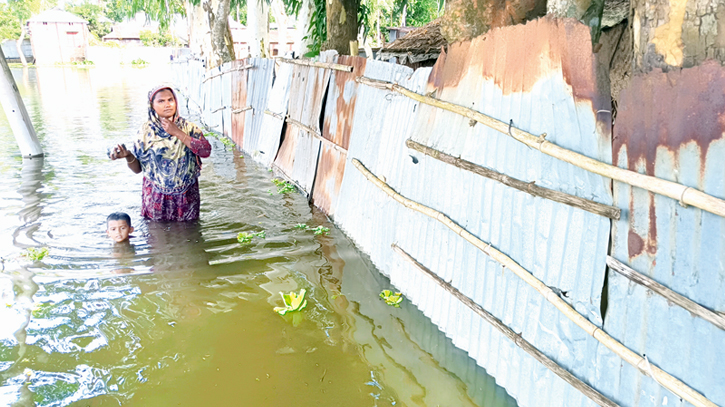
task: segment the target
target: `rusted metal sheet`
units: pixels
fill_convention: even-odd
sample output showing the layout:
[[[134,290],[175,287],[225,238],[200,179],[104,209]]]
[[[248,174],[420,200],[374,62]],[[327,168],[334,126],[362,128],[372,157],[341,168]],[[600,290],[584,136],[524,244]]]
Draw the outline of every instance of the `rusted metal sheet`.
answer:
[[[222,134],[230,138],[232,131],[232,76],[230,72],[221,76],[221,91],[222,105],[224,108],[222,111]],[[233,66],[233,62],[224,63],[224,72],[229,71]]]
[[[247,71],[247,84],[246,88],[247,92],[246,101],[247,105],[243,108],[249,109],[239,114],[245,116],[245,123],[242,150],[248,154],[253,154],[259,151],[259,146],[261,131],[270,92],[272,88],[272,79],[274,71],[274,60],[258,58],[253,58],[248,61],[253,67]]]
[[[275,162],[276,166],[292,180],[307,194],[311,193],[317,166],[317,161],[320,149],[320,121],[323,101],[326,93],[331,70],[320,68],[295,65],[293,69],[290,91],[288,114],[289,118],[304,125],[304,128],[288,122],[286,133]],[[334,52],[325,52],[320,55],[320,62],[334,62],[338,59]]]
[[[280,145],[284,120],[287,114],[292,73],[292,65],[288,64],[279,64],[275,74],[275,78],[271,93],[269,97],[262,124],[260,139],[257,151],[251,153],[251,157],[268,167],[274,160],[276,156]]]
[[[621,93],[613,146],[613,161],[618,166],[682,183],[718,197],[725,197],[725,71],[719,63],[710,62],[698,67],[666,73],[656,71],[633,78],[629,87]],[[615,203],[623,209],[623,218],[614,224],[612,230],[612,256],[674,291],[710,309],[722,312],[725,308],[725,218],[691,207],[683,207],[675,200],[615,182],[614,187]],[[649,360],[699,391],[718,405],[725,405],[725,348],[725,331],[690,313],[615,272],[609,271],[609,305],[605,322],[606,331],[636,352],[647,355]],[[680,405],[679,399],[631,367],[605,360],[616,372],[616,381],[609,384],[625,399],[637,399],[640,406]]]
[[[350,135],[352,131],[358,87],[364,85],[359,85],[354,79],[364,75],[366,63],[366,58],[348,56],[339,56],[337,60],[338,64],[353,66],[353,72],[333,71],[328,89],[322,133],[322,137],[341,149],[336,149],[330,144],[323,144],[323,149],[320,154],[313,192],[312,202],[329,216],[334,216],[334,208],[343,178],[347,155],[346,151],[349,145]]]
[[[239,147],[243,146],[244,138],[245,120],[246,114],[235,113],[247,106],[247,76],[249,70],[243,69],[238,69],[246,65],[249,62],[245,59],[232,62],[232,69],[237,69],[232,72],[232,87],[231,91],[232,107],[231,119],[232,129],[231,138]]]
[[[357,158],[404,196],[441,211],[472,233],[508,255],[548,285],[560,290],[572,306],[594,323],[601,324],[600,302],[610,230],[609,219],[569,206],[539,198],[445,164],[405,147],[406,138],[522,180],[606,204],[613,202],[608,180],[547,156],[508,137],[458,115],[415,103],[396,93],[370,88],[356,97],[355,124],[350,141],[348,159]],[[588,406],[594,403],[544,367],[445,292],[396,257],[389,245],[395,241],[413,256],[579,378],[597,388],[601,380],[615,380],[616,372],[603,371],[594,363],[598,352],[613,357],[608,349],[598,349],[598,342],[572,323],[528,285],[435,220],[414,212],[379,192],[355,169],[346,169],[334,218],[383,272],[389,273],[392,282],[460,347],[465,350],[524,406]],[[547,138],[565,147],[604,161],[612,160],[608,90],[599,90],[588,28],[571,20],[540,19],[528,24],[497,29],[470,42],[453,44],[427,77],[419,77],[420,70],[394,81],[412,90],[469,107],[536,134],[547,133]],[[361,107],[362,102],[380,107],[373,111]],[[374,77],[369,63],[365,75]],[[604,395],[619,400],[612,391]]]

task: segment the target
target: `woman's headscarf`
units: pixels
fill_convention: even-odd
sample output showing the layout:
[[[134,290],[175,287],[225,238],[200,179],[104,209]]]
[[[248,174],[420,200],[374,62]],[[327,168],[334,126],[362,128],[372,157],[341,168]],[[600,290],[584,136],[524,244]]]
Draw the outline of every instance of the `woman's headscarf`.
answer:
[[[153,108],[153,99],[157,93],[163,90],[170,90],[176,102],[176,111],[173,116],[173,120],[177,127],[191,137],[198,139],[203,135],[202,131],[194,124],[179,116],[178,111],[178,99],[173,89],[167,85],[163,85],[152,88],[148,95],[148,120],[142,124],[138,134],[138,138],[133,147],[133,154],[139,161],[144,172],[145,177],[151,181],[156,189],[165,194],[183,193],[194,183],[201,170],[201,160],[179,140],[165,131],[161,123],[160,118]]]

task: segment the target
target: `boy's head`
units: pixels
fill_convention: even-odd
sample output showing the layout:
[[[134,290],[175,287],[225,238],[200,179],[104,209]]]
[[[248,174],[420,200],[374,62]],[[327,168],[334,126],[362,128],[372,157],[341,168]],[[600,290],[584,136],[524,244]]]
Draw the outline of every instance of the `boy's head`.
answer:
[[[107,216],[107,234],[117,243],[119,243],[128,240],[130,234],[135,230],[131,225],[131,218],[125,213],[117,212]]]

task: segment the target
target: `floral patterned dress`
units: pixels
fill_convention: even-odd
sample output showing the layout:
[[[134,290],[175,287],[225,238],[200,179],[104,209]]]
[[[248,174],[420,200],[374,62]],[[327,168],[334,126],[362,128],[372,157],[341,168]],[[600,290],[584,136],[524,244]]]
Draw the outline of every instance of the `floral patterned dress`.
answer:
[[[211,152],[211,145],[204,137],[202,131],[199,127],[175,114],[174,123],[191,138],[189,147],[163,129],[159,117],[152,107],[153,95],[162,89],[172,89],[163,87],[152,90],[149,97],[149,120],[142,125],[132,151],[141,166],[144,176],[142,188],[142,216],[155,221],[191,221],[199,218],[200,202],[198,179],[201,169],[201,159],[209,156]]]

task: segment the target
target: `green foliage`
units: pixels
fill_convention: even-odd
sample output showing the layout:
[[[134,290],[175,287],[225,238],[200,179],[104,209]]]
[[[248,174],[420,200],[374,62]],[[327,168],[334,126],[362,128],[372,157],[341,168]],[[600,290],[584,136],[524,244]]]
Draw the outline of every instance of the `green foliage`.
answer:
[[[296,189],[294,185],[286,181],[278,179],[279,178],[275,178],[271,180],[277,187],[277,193],[280,194],[285,194],[296,191]]]
[[[319,55],[320,52],[324,43],[327,39],[326,12],[325,0],[312,0],[314,7],[314,11],[310,15],[310,19],[307,34],[304,38],[309,41],[308,52],[303,55],[306,57],[313,57]]]
[[[308,224],[300,223],[296,225],[292,228],[298,229],[305,230],[309,228]]]
[[[292,292],[285,294],[280,292],[284,302],[284,307],[275,307],[273,310],[281,315],[284,315],[289,312],[299,311],[305,308],[307,304],[307,300],[305,299],[306,293],[306,289],[301,289],[299,294]]]
[[[41,260],[47,255],[49,251],[47,247],[39,248],[31,248],[26,249],[22,256],[33,262],[43,261]]]
[[[311,229],[314,233],[316,235],[328,235],[330,229],[321,225],[317,227],[312,229]]]
[[[106,21],[105,10],[102,6],[87,1],[77,5],[67,5],[66,10],[88,21],[88,31],[99,39],[111,32],[111,22]]]
[[[253,233],[240,232],[237,237],[237,239],[239,243],[244,244],[251,243],[254,238],[258,238],[265,239],[266,237],[266,233],[265,231],[261,231],[259,232],[251,232]]]
[[[385,304],[393,306],[399,308],[403,298],[402,294],[399,292],[394,293],[390,290],[385,289],[378,295],[387,303]]]
[[[178,40],[170,34],[168,32],[156,33],[149,30],[141,30],[139,33],[140,38],[144,46],[155,47],[172,47],[178,45]]]
[[[158,22],[162,32],[166,32],[175,14],[185,16],[185,10],[183,0],[121,0],[122,4],[121,11],[128,14],[125,16],[132,17],[139,12],[144,12],[150,20]],[[191,3],[199,4],[199,0]]]
[[[237,145],[229,138],[212,132],[204,133],[204,137],[208,138],[212,137],[217,139],[226,147],[232,148],[232,149]]]
[[[131,1],[127,0],[105,0],[105,16],[109,19],[115,22],[122,22],[127,17],[131,17],[136,14],[132,12]]]
[[[146,67],[149,63],[146,61],[140,58],[138,58],[136,59],[131,61],[131,64],[132,66],[141,68]]]
[[[71,62],[71,65],[79,67],[90,67],[95,65],[93,61],[87,60],[83,60],[81,61],[75,61]]]
[[[8,39],[17,40],[21,33],[21,28],[19,19],[13,15],[13,11],[8,3],[0,3],[0,41]]]

